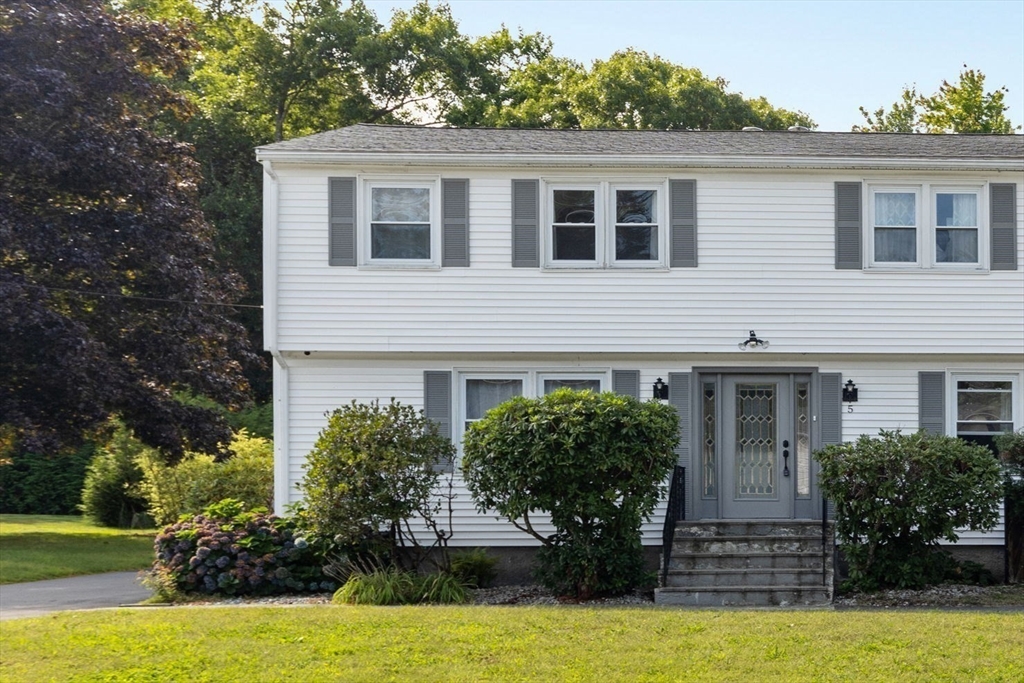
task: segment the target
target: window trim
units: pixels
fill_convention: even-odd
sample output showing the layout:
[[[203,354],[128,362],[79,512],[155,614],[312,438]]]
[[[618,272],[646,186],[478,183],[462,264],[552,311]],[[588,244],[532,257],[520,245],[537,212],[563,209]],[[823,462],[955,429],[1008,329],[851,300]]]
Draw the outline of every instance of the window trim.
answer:
[[[928,227],[930,239],[927,252],[930,257],[931,267],[946,270],[965,270],[976,271],[980,269],[987,269],[988,244],[985,215],[987,207],[984,202],[985,194],[983,185],[957,185],[931,184],[930,188],[929,211],[929,222]],[[977,197],[976,208],[976,224],[973,228],[977,234],[978,261],[969,263],[947,262],[937,262],[937,247],[936,243],[938,230],[943,228],[959,229],[956,226],[940,226],[936,225],[937,213],[937,198],[939,194],[973,194]],[[968,226],[964,226],[960,229],[973,229]]]
[[[441,180],[439,176],[421,177],[365,176],[360,178],[359,202],[357,204],[357,213],[359,256],[360,267],[379,268],[396,268],[435,269],[440,268],[442,251],[441,208],[440,204],[441,190]],[[430,259],[388,259],[372,257],[372,191],[377,188],[416,188],[429,190]]]
[[[609,269],[636,270],[663,270],[669,268],[670,232],[669,209],[669,180],[665,178],[615,181],[611,180],[586,180],[567,178],[540,178],[542,189],[540,193],[542,222],[540,228],[542,268],[553,270],[605,270]],[[555,190],[589,190],[595,192],[595,260],[554,260],[553,255],[554,199],[553,195]],[[655,211],[658,246],[658,258],[649,260],[620,260],[615,258],[616,224],[616,190],[648,190],[656,192]]]
[[[871,185],[869,189],[867,234],[868,263],[870,268],[900,269],[921,268],[923,252],[922,245],[923,221],[922,212],[922,187],[918,185]],[[880,194],[913,194],[915,198],[915,224],[916,260],[904,262],[886,261],[878,261],[875,257],[875,232],[877,228],[898,227],[896,226],[877,226],[876,221],[876,196]]]
[[[956,437],[958,433],[958,382],[965,381],[1010,381],[1011,413],[1012,427],[1014,431],[1021,429],[1024,424],[1024,395],[1021,390],[1024,385],[1024,373],[1010,371],[1006,372],[975,370],[949,370],[947,374],[945,433],[950,436]]]
[[[988,183],[944,181],[939,182],[923,181],[902,181],[894,182],[865,180],[864,196],[865,206],[862,237],[865,260],[864,270],[887,272],[929,271],[933,270],[975,273],[989,271],[990,263],[989,242]],[[888,192],[915,193],[917,261],[911,262],[899,262],[877,261],[875,257],[875,194]],[[957,263],[937,262],[937,230],[947,226],[936,226],[936,210],[937,194],[975,194],[977,198],[977,219],[978,261],[971,263]]]
[[[562,370],[556,369],[510,369],[506,367],[493,369],[475,368],[453,369],[454,380],[453,395],[455,406],[454,415],[458,417],[452,420],[452,437],[457,449],[457,459],[462,457],[463,437],[465,432],[467,395],[466,386],[467,380],[480,379],[488,380],[517,379],[523,381],[523,390],[521,397],[536,398],[544,395],[543,386],[545,379],[596,379],[600,381],[601,391],[611,391],[611,368],[575,368]]]

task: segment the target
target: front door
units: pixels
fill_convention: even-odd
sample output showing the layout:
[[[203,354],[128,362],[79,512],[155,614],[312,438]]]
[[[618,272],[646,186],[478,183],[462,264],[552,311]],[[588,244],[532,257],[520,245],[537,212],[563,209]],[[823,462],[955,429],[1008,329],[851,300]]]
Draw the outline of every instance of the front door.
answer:
[[[794,517],[795,481],[794,473],[797,431],[794,409],[794,377],[790,375],[723,375],[722,380],[721,425],[721,482],[720,502],[723,519],[787,519]]]

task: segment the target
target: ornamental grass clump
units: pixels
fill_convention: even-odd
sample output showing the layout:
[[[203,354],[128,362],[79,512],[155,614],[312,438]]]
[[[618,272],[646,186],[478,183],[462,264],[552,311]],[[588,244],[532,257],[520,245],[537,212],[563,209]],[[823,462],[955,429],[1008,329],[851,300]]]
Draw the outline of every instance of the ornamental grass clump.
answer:
[[[155,539],[156,560],[151,571],[150,583],[164,593],[174,592],[231,595],[266,595],[283,593],[333,591],[338,584],[324,575],[322,571],[327,543],[301,534],[293,519],[274,516],[263,508],[248,510],[238,501],[227,499],[204,509],[202,514],[165,527]]]
[[[882,430],[877,438],[862,436],[854,443],[831,445],[814,454],[821,465],[819,482],[824,495],[835,505],[837,539],[849,565],[849,586],[863,590],[886,588],[919,588],[942,581],[954,567],[951,558],[939,547],[939,541],[956,542],[959,529],[988,530],[996,524],[1002,492],[1000,465],[987,448],[946,436],[929,435],[923,432],[906,435]]]

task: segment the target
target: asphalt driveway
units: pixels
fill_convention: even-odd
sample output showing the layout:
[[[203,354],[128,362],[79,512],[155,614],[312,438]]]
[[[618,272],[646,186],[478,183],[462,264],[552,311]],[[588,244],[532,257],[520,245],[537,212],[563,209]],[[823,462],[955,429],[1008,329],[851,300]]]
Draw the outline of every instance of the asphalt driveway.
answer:
[[[150,597],[153,593],[138,582],[138,571],[108,573],[34,582],[0,585],[0,620],[38,616],[55,611],[106,608],[137,603]]]

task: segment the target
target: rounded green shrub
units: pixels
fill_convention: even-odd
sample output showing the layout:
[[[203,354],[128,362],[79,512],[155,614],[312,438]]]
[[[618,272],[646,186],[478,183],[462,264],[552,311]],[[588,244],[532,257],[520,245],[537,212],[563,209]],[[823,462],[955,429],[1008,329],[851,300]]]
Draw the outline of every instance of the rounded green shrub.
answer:
[[[856,589],[873,590],[886,587],[917,588],[942,581],[950,569],[948,554],[941,552],[939,540],[957,541],[957,529],[986,530],[996,525],[1003,486],[998,463],[987,448],[952,437],[882,431],[877,438],[862,436],[856,442],[829,446],[814,454],[821,466],[819,481],[822,491],[835,507],[837,538],[849,564],[850,582]]]
[[[464,438],[463,474],[480,512],[495,511],[543,543],[538,556],[538,580],[560,594],[586,598],[594,595],[623,593],[650,580],[644,566],[640,530],[643,521],[649,518],[664,493],[664,485],[677,459],[673,450],[678,440],[678,418],[674,407],[607,392],[599,394],[562,389],[540,398],[515,398],[489,411],[485,417],[472,425]],[[537,532],[530,517],[540,511],[549,514],[556,531],[547,537]]]
[[[443,552],[450,533],[436,522],[435,517],[441,503],[436,493],[441,477],[441,467],[451,462],[455,450],[450,441],[438,433],[437,425],[410,406],[400,404],[393,399],[388,405],[354,403],[329,413],[327,426],[322,430],[305,464],[306,473],[300,487],[304,494],[304,518],[314,532],[333,539],[340,546],[362,549],[380,560],[377,565],[400,562],[414,551],[419,559],[426,556],[410,521],[415,518],[417,527],[434,536],[431,540]]]

